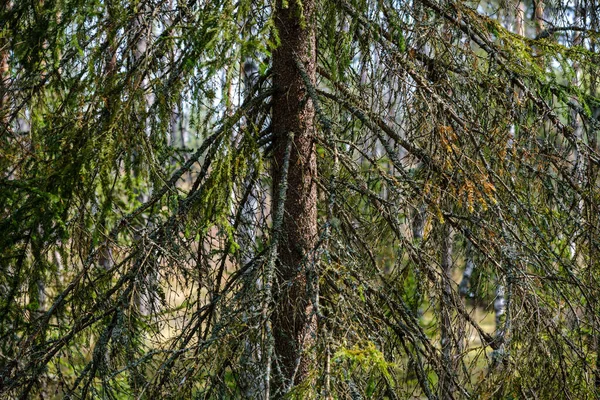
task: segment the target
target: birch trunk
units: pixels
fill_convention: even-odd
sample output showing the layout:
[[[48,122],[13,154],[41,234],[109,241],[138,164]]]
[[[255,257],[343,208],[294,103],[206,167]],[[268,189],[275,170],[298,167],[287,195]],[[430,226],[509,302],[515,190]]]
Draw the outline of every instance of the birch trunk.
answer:
[[[466,245],[465,264],[465,268],[462,279],[459,285],[459,293],[463,298],[467,296],[469,292],[469,288],[471,277],[475,267],[473,256],[472,244],[469,238],[465,238]]]

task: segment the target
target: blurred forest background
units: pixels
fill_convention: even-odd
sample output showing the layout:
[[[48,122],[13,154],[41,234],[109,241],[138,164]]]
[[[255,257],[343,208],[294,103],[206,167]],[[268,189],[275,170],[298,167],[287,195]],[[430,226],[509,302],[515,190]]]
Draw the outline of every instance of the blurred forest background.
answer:
[[[591,399],[600,397],[600,187],[599,4],[594,0],[5,0],[0,4],[0,398],[203,399],[385,399]]]

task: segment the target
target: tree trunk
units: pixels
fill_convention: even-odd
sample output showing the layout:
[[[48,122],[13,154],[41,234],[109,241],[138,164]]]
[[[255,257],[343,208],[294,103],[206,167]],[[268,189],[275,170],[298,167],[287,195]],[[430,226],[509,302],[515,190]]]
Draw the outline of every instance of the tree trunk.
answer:
[[[570,160],[574,165],[574,176],[577,183],[583,186],[586,167],[586,161],[582,155],[579,147],[574,147],[570,156]],[[573,130],[573,134],[577,141],[583,143],[584,137],[584,131],[582,122],[577,111],[573,110],[570,111],[570,123]],[[583,88],[581,80],[581,67],[579,62],[575,61],[572,66],[573,70],[572,86]],[[584,201],[579,194],[575,194],[578,200],[577,204],[576,221],[578,226],[581,222],[584,212]],[[575,232],[570,239],[569,250],[570,258],[576,261],[577,247],[576,239],[579,235]],[[579,24],[583,27],[582,15],[583,13],[579,2],[575,2],[575,24]],[[577,31],[573,40],[573,44],[577,46],[581,46],[583,42],[583,36]]]
[[[9,59],[8,40],[5,38],[0,38],[0,110],[0,119],[5,126],[8,126],[10,119],[9,104],[10,100],[8,92],[9,90],[9,82],[10,76]],[[10,2],[5,6],[8,12],[12,6]]]
[[[515,19],[515,32],[519,35],[524,37],[525,35],[525,25],[524,23],[526,7],[523,1],[517,1]]]
[[[282,183],[283,166],[288,139],[293,135],[287,180],[287,193],[285,197],[283,226],[277,265],[277,288],[275,309],[273,317],[275,394],[285,392],[308,377],[312,362],[307,350],[311,348],[315,341],[317,319],[313,303],[312,283],[314,275],[315,262],[313,252],[317,237],[317,193],[315,180],[317,173],[315,146],[313,137],[315,112],[314,106],[309,97],[301,74],[295,60],[302,63],[309,80],[314,83],[316,70],[316,46],[314,20],[315,0],[304,0],[300,8],[300,2],[290,1],[285,7],[281,0],[276,4],[275,19],[281,44],[273,54],[273,81],[276,91],[273,101],[272,127],[274,132],[273,193],[275,209],[279,206],[279,188]]]
[[[544,29],[544,4],[543,0],[538,0],[534,2],[535,6],[534,17],[536,29],[536,36],[540,35]]]
[[[472,244],[469,238],[465,237],[466,246],[465,263],[465,268],[462,279],[459,285],[459,293],[461,297],[465,298],[469,294],[470,280],[472,275],[474,271],[475,265],[474,261]]]
[[[156,291],[160,283],[160,278],[159,265],[154,257],[155,253],[153,250],[151,257],[146,256],[146,265],[140,273],[138,277],[138,290],[136,293],[135,301],[142,316],[150,316],[158,311],[160,307],[160,303]],[[148,41],[151,28],[152,22],[146,20],[150,12],[147,6],[142,6],[135,17],[133,24],[133,39],[136,41],[131,45],[132,49],[132,59],[133,63],[139,63],[141,59],[145,56],[149,45]],[[148,118],[148,111],[154,102],[154,95],[150,93],[146,92],[143,103],[141,103],[139,112],[147,118]],[[148,215],[144,213],[140,228],[147,230],[151,229],[153,223],[152,218],[152,211]],[[137,200],[142,204],[147,202],[151,196],[147,188],[143,187],[137,197]],[[144,76],[138,83],[142,90],[147,91],[149,84],[148,76]],[[147,119],[144,135],[150,137],[151,121]],[[133,239],[137,242],[145,239],[137,233]]]
[[[597,202],[593,200],[593,196],[587,195],[584,204],[584,210],[589,228],[587,231],[587,237],[589,256],[588,267],[591,287],[598,287],[598,247],[594,243],[598,237],[593,233],[598,232],[600,222],[598,218],[599,212]],[[592,193],[592,188],[597,187],[598,177],[598,168],[596,164],[592,159],[592,154],[597,154],[599,150],[598,141],[598,130],[590,127],[587,133],[588,145],[590,149],[587,154],[587,159],[585,163],[587,171],[586,184],[585,188],[587,193]],[[598,296],[591,296],[592,301],[590,305],[591,323],[593,330],[593,339],[595,343],[596,356],[595,375],[595,388],[597,393],[600,393],[600,325],[598,315],[600,315],[600,305],[598,300]],[[598,86],[598,79],[596,75],[590,73],[590,86],[589,91],[591,95],[597,98],[600,93]],[[599,28],[599,20],[597,12],[592,12],[590,16],[590,28],[597,31]],[[592,118],[596,121],[600,119],[600,106],[595,106],[592,110]],[[590,40],[590,51],[594,53],[598,52],[597,45],[597,39]]]
[[[239,226],[237,242],[240,246],[240,255],[239,260],[240,268],[250,263],[255,255],[255,249],[258,227],[263,225],[263,216],[259,211],[260,183],[254,180],[253,176],[256,172],[254,165],[248,173],[248,177],[242,188],[240,196],[242,200],[247,192],[248,197],[242,207],[241,221]],[[265,372],[262,368],[263,364],[262,356],[264,348],[254,329],[249,329],[244,344],[244,350],[240,362],[240,381],[244,398],[260,400],[265,398],[266,379]],[[252,274],[245,284],[249,306],[244,318],[251,322],[260,315],[260,305],[256,300],[256,293],[261,291],[263,285],[261,279],[256,279]],[[253,88],[258,78],[258,68],[252,59],[248,58],[243,64],[243,96],[244,102],[250,100],[253,94]],[[255,122],[255,113],[250,112],[242,122],[240,137],[236,139],[241,142],[244,132],[253,132]]]
[[[439,382],[439,388],[440,398],[448,399],[454,398],[453,394],[455,390],[454,382],[456,370],[455,360],[456,350],[452,324],[452,311],[453,307],[452,302],[451,274],[452,266],[452,239],[449,226],[446,224],[440,227],[441,239],[441,260],[442,278],[441,283],[442,293],[440,305],[440,317],[441,345],[443,361],[443,370]]]

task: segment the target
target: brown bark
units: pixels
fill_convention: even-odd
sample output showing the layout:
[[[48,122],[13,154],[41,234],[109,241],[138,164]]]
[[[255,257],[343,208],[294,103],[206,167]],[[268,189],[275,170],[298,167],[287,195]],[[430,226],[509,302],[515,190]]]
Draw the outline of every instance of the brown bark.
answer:
[[[296,58],[301,62],[311,82],[315,83],[316,65],[316,44],[313,18],[316,0],[304,0],[299,10],[300,2],[289,1],[286,7],[278,0],[274,16],[281,44],[273,54],[273,82],[276,89],[273,103],[272,126],[275,135],[273,170],[275,208],[279,202],[279,188],[282,183],[282,168],[289,135],[294,134],[287,178],[288,187],[284,205],[284,215],[277,267],[276,305],[273,317],[273,328],[275,361],[275,385],[279,392],[306,380],[312,364],[311,356],[305,351],[314,345],[317,322],[312,303],[309,277],[315,262],[312,253],[317,237],[317,193],[315,180],[317,173],[315,146],[313,137],[315,113],[314,105],[308,96],[304,82],[295,62]],[[277,376],[279,370],[283,376]]]
[[[543,21],[544,13],[544,4],[543,0],[537,0],[535,3],[535,11],[534,15],[536,30],[536,36],[540,35],[544,29],[544,19]]]

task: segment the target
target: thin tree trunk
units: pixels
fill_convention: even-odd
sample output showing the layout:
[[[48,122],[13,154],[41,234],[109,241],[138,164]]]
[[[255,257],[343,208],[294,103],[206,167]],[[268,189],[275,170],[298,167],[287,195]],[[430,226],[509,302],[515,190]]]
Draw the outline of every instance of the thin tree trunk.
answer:
[[[506,357],[508,346],[508,340],[510,339],[511,321],[509,306],[510,300],[512,296],[512,278],[513,258],[505,265],[508,273],[506,277],[500,276],[500,270],[496,278],[496,285],[495,298],[493,303],[496,331],[495,335],[497,340],[500,344],[499,349],[493,351],[492,368],[503,366],[507,361]],[[519,1],[516,10],[514,31],[520,35],[525,37],[525,24],[524,20],[525,8],[524,2]],[[510,139],[506,146],[509,152],[510,148],[515,145],[515,125],[510,125]],[[515,100],[520,99],[523,95],[522,91],[517,89],[513,93]],[[503,236],[508,243],[508,235],[503,227]],[[512,254],[512,244],[508,253]],[[539,10],[536,5],[535,16]],[[536,27],[540,26],[536,21]],[[543,3],[541,11],[543,12]]]
[[[473,251],[472,244],[469,238],[465,237],[466,246],[465,263],[465,268],[462,279],[459,285],[459,293],[462,298],[466,297],[469,292],[470,280],[475,267],[473,255]]]
[[[243,206],[238,241],[240,245],[240,267],[249,264],[255,255],[254,251],[257,235],[258,226],[262,225],[263,215],[258,211],[259,183],[253,181],[254,169],[248,172],[248,179],[242,189],[242,193],[250,192]],[[254,334],[254,329],[250,329],[245,340],[243,356],[241,357],[240,378],[244,397],[248,399],[263,399],[266,385],[264,372],[261,367],[262,361],[262,350],[261,341]],[[258,69],[255,62],[251,59],[247,59],[243,64],[243,93],[244,101],[248,101],[252,95],[252,90],[258,78]],[[259,312],[259,304],[255,302],[256,295],[263,287],[261,279],[254,279],[255,275],[251,275],[247,283],[247,287],[249,307],[246,317],[249,321],[253,321],[255,317]],[[241,132],[254,129],[254,116],[251,112],[242,124]]]
[[[153,256],[148,257],[148,265],[139,277],[139,289],[135,300],[141,315],[148,316],[157,311],[159,307],[158,297],[156,295],[156,289],[159,284],[160,277],[158,269],[159,266]],[[148,45],[149,28],[151,30],[151,22],[146,22],[146,13],[149,13],[147,6],[143,6],[135,18],[133,25],[133,33],[139,35],[136,41],[133,45],[132,54],[134,63],[138,63],[145,55]],[[141,111],[145,117],[154,100],[153,95],[148,93],[144,95],[144,102]],[[149,193],[142,191],[138,196],[138,200],[141,204],[147,202],[150,197]],[[145,76],[139,83],[141,86],[142,90],[146,90],[149,84],[148,76]],[[144,222],[144,230],[152,226],[152,220]],[[146,128],[145,135],[150,136],[150,128]],[[144,239],[139,236],[135,238],[136,241]],[[151,212],[148,218],[151,218]],[[155,250],[151,250],[153,254]]]
[[[455,357],[456,349],[452,327],[452,318],[451,314],[452,310],[451,287],[452,251],[452,241],[451,232],[448,224],[444,224],[441,228],[441,258],[442,280],[441,285],[442,289],[442,293],[440,305],[441,327],[441,345],[443,361],[443,369],[439,385],[440,398],[446,399],[453,398],[453,393],[455,389],[454,381],[456,372]]]
[[[288,138],[293,135],[287,180],[287,192],[285,197],[282,234],[277,265],[277,287],[275,311],[272,317],[273,322],[275,377],[275,396],[285,393],[293,386],[306,380],[313,363],[312,357],[307,351],[315,344],[317,320],[311,297],[312,272],[315,267],[312,252],[317,240],[317,193],[315,180],[317,171],[314,137],[315,108],[309,97],[301,74],[295,60],[301,62],[309,80],[314,84],[316,71],[316,45],[314,21],[315,0],[291,1],[285,5],[281,0],[276,3],[275,20],[281,44],[273,54],[273,81],[276,91],[273,101],[272,125],[274,134],[274,163],[273,167],[274,205],[278,204],[285,155]]]
[[[571,157],[574,164],[574,173],[577,184],[583,184],[585,171],[585,160],[582,156],[579,147],[575,147],[572,152]],[[578,142],[583,140],[583,127],[578,112],[572,109],[570,114],[571,122],[571,126],[573,129],[573,133]],[[574,76],[572,80],[573,87],[581,86],[580,76],[582,71],[579,62],[575,61],[573,65],[573,72]],[[576,194],[578,199],[576,221],[577,225],[581,223],[583,212],[584,214],[584,202],[580,195]],[[578,235],[576,231],[570,239],[569,250],[570,258],[574,259],[577,253],[577,246],[575,239]],[[582,24],[583,22],[581,17],[582,13],[581,6],[577,0],[575,6],[575,24]],[[581,33],[576,33],[572,44],[576,46],[581,46],[583,39]]]
[[[7,38],[1,38],[0,41],[0,119],[6,128],[10,119],[9,106],[9,97],[8,93],[10,73],[9,64],[9,44]],[[12,2],[10,1],[4,6],[6,11],[9,11],[12,7]]]
[[[593,199],[591,195],[587,195],[585,205],[587,217],[587,223],[591,226],[588,230],[587,237],[589,252],[589,269],[590,283],[592,287],[598,287],[598,256],[597,245],[593,243],[598,240],[594,233],[598,231],[600,222],[598,218],[598,205]],[[598,177],[598,168],[592,159],[592,155],[598,153],[598,130],[590,126],[587,133],[589,149],[587,153],[586,167],[587,171],[586,188],[587,193],[592,193],[592,189],[597,185]],[[600,316],[600,305],[597,296],[592,296],[592,304],[590,305],[591,323],[592,329],[593,327],[596,354],[595,367],[595,386],[597,393],[600,393],[600,326],[598,314]],[[582,10],[589,14],[590,24],[590,28],[597,31],[600,27],[600,23],[597,10]],[[590,73],[590,86],[589,91],[591,95],[597,98],[600,93],[598,89],[598,79],[596,75]],[[598,51],[596,38],[590,38],[590,51],[595,54]],[[600,106],[595,106],[592,110],[592,117],[595,121],[600,119]]]
[[[536,37],[540,35],[544,29],[544,19],[543,21],[544,13],[544,4],[543,0],[538,0],[534,2],[535,6],[534,18],[535,22],[536,30]]]
[[[524,37],[525,35],[525,26],[524,22],[525,14],[525,5],[523,1],[517,1],[517,6],[515,16],[515,32],[519,35]]]

